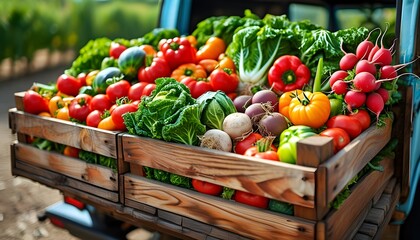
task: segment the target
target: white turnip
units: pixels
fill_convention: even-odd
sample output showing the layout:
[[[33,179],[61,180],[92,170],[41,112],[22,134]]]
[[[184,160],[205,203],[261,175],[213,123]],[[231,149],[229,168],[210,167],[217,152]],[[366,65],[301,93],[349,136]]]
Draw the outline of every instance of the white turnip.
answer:
[[[222,130],[226,132],[231,138],[233,140],[235,140],[240,138],[248,134],[253,130],[252,127],[253,127],[251,119],[248,115],[244,113],[236,112],[237,113],[232,113],[226,116],[223,122],[223,128]]]
[[[210,129],[202,136],[200,138],[200,142],[201,140],[200,146],[202,147],[219,150],[229,152],[233,151],[232,150],[232,146],[233,146],[231,137],[224,131],[223,131],[219,129]]]

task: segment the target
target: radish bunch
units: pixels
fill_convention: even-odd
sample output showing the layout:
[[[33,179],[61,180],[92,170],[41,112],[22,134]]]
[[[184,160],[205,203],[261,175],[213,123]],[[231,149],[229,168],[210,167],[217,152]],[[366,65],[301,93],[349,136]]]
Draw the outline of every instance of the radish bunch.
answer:
[[[402,67],[397,65],[392,66],[392,58],[394,51],[394,45],[387,49],[383,44],[383,38],[385,33],[379,35],[375,44],[369,40],[371,32],[364,41],[360,42],[355,53],[346,53],[343,49],[344,55],[339,63],[340,69],[333,73],[329,80],[330,87],[333,93],[344,96],[344,100],[349,110],[365,107],[375,114],[377,118],[383,110],[390,96],[388,90],[382,86],[382,82],[396,80],[398,77],[397,71]],[[380,47],[378,44],[379,37],[381,41]]]

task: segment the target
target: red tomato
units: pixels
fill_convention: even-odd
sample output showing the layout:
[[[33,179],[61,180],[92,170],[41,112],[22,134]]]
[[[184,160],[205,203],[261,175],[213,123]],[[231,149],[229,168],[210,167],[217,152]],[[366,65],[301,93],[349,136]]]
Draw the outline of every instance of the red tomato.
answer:
[[[82,87],[82,83],[76,78],[70,75],[64,74],[62,74],[57,78],[56,83],[57,89],[62,93],[71,96],[75,96],[79,93],[79,89]]]
[[[112,57],[116,59],[118,59],[122,52],[128,48],[126,47],[125,46],[115,42],[112,42],[111,44],[109,53],[110,57]]]
[[[77,78],[82,86],[86,86],[87,84],[86,82],[87,74],[83,72],[81,73],[79,73],[77,77]]]
[[[85,122],[86,119],[88,115],[91,111],[89,106],[92,98],[93,97],[87,94],[79,94],[70,102],[69,109],[69,114],[70,118],[72,118],[80,122]]]
[[[235,143],[234,150],[234,152],[243,155],[246,151],[246,150],[255,145],[255,144],[258,140],[262,138],[262,135],[258,133],[252,133],[249,135],[244,139]]]
[[[256,146],[252,146],[252,147],[246,150],[244,154],[246,156],[250,156],[262,159],[277,161],[279,161],[277,151],[273,150],[269,150],[264,152],[258,152],[258,147]]]
[[[335,153],[336,153],[343,148],[349,143],[350,143],[350,137],[347,132],[343,129],[339,128],[327,128],[327,129],[323,131],[318,135],[332,137],[333,139],[334,154]]]
[[[220,195],[223,190],[223,187],[212,183],[199,180],[195,179],[192,179],[192,184],[194,189],[199,192],[210,195],[214,195],[215,196]]]
[[[362,127],[362,131],[363,131],[370,127],[371,123],[371,119],[370,115],[368,111],[363,109],[359,109],[354,112],[350,113],[349,116],[354,118],[358,120],[361,123]]]
[[[210,82],[214,90],[220,90],[226,93],[230,93],[235,92],[239,84],[239,78],[236,73],[233,73],[231,69],[223,69],[217,68],[210,74],[209,79]]]
[[[98,127],[99,124],[102,119],[102,112],[99,110],[92,110],[88,115],[86,119],[86,125],[89,126],[94,127]]]
[[[265,209],[266,208],[268,207],[269,199],[265,197],[253,194],[250,193],[237,190],[236,190],[234,195],[233,198],[236,202],[238,202],[252,206]]]
[[[141,67],[138,72],[138,77],[139,81],[144,82],[155,83],[155,79],[162,77],[169,77],[171,74],[171,70],[169,66],[169,65],[164,58],[155,57],[150,65],[150,66]]]
[[[32,90],[27,90],[24,95],[23,100],[24,111],[28,113],[34,114],[38,114],[42,112],[49,112],[48,100],[42,97],[39,93]]]
[[[77,148],[69,146],[66,146],[64,149],[63,153],[66,157],[67,156],[75,158],[79,158],[79,151],[81,151]]]
[[[125,131],[126,129],[126,128],[122,115],[128,112],[134,112],[137,110],[137,106],[130,103],[126,103],[128,104],[123,104],[118,106],[112,111],[111,116],[112,120],[115,125],[115,130]]]
[[[140,100],[142,96],[146,96],[150,95],[152,91],[156,88],[156,84],[152,83],[144,82],[139,82],[134,84],[130,87],[130,88],[128,92],[128,97],[129,99],[134,101],[136,100]]]
[[[128,81],[124,80],[120,80],[120,81],[113,83],[106,88],[106,94],[111,101],[112,102],[114,103],[118,99],[125,96],[128,96],[129,88],[130,90],[131,85]]]
[[[337,115],[332,117],[328,120],[326,124],[327,128],[333,128],[338,127],[336,128],[341,128],[347,132],[350,137],[350,139],[353,139],[357,137],[362,131],[362,126],[360,123],[360,121],[352,117],[345,115]]]
[[[96,110],[102,111],[110,109],[113,103],[110,100],[107,95],[103,94],[98,94],[94,96],[93,96],[90,103],[90,109],[91,111]]]

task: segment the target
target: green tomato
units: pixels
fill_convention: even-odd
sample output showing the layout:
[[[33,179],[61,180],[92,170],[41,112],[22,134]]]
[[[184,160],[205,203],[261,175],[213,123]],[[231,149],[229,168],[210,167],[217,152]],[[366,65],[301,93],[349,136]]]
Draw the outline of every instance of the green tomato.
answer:
[[[344,103],[342,99],[334,98],[330,98],[332,99],[329,99],[331,107],[330,116],[330,117],[335,116],[341,114],[343,114],[343,110],[344,108],[343,103]]]

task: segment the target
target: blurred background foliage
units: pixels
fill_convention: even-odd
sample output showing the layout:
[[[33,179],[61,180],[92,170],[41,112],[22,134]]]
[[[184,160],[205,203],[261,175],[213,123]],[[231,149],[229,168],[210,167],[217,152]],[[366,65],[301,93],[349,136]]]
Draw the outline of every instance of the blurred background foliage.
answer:
[[[0,64],[4,59],[9,59],[13,62],[23,58],[28,62],[32,61],[37,50],[47,48],[49,52],[72,50],[77,53],[89,40],[101,37],[107,37],[111,39],[120,38],[132,39],[140,37],[157,26],[160,9],[160,0],[35,0],[0,0]]]

